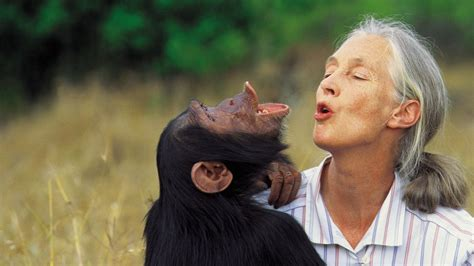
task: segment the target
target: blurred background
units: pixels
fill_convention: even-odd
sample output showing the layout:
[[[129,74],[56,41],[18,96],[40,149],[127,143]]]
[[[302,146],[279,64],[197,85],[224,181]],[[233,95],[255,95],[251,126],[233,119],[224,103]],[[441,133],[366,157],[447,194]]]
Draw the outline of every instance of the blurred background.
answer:
[[[212,105],[241,91],[244,81],[250,80],[263,101],[280,101],[291,105],[292,112],[287,120],[286,140],[290,145],[289,153],[299,169],[312,167],[325,155],[312,144],[314,92],[322,77],[324,62],[334,49],[334,42],[367,14],[380,18],[388,16],[409,23],[433,44],[432,50],[442,68],[451,100],[450,113],[445,127],[429,147],[429,151],[451,155],[464,165],[472,189],[474,168],[474,97],[473,90],[474,60],[474,0],[449,1],[399,0],[384,1],[370,0],[343,1],[305,0],[247,0],[239,1],[207,0],[103,1],[20,0],[0,2],[0,205],[0,265],[137,265],[143,262],[143,219],[152,201],[159,196],[155,160],[155,149],[161,131],[170,119],[185,109],[191,97]],[[468,212],[474,214],[474,203],[471,195],[467,204]]]

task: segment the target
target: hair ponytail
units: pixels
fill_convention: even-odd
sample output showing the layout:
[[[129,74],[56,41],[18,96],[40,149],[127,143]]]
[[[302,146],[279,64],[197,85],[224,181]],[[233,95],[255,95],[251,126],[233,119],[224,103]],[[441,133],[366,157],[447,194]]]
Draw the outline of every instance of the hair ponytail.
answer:
[[[457,161],[447,156],[423,152],[421,156],[421,159],[415,172],[410,180],[406,185],[403,198],[410,209],[417,209],[423,212],[429,213],[433,213],[438,205],[453,208],[460,208],[464,205],[467,198],[468,190],[468,186],[462,169],[457,162]]]

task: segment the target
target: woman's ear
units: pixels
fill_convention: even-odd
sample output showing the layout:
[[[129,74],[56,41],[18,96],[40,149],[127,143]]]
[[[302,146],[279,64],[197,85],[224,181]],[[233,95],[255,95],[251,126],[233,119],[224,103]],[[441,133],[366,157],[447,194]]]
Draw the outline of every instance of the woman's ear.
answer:
[[[421,113],[421,107],[419,101],[415,100],[408,100],[401,104],[395,109],[387,123],[387,126],[394,129],[399,128],[408,128],[414,125],[419,120]]]
[[[230,184],[233,178],[233,174],[229,171],[225,165],[219,162],[209,161],[201,161],[194,164],[191,171],[191,177],[193,182],[197,189],[205,193],[217,193],[222,191],[226,189]]]

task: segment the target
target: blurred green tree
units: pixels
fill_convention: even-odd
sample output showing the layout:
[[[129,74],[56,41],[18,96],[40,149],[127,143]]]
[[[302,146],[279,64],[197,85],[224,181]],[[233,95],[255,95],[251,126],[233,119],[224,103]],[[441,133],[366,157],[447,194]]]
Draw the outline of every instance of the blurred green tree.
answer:
[[[119,0],[76,1],[52,0],[20,0],[0,2],[0,112],[16,110],[27,102],[33,102],[50,90],[52,77],[58,74],[81,78],[83,74],[98,68],[116,70],[127,68],[155,72],[159,75],[172,75],[178,73],[196,76],[212,75],[241,64],[247,60],[283,54],[287,48],[297,42],[308,41],[332,40],[361,18],[361,14],[373,14],[379,16],[394,16],[416,26],[421,34],[436,39],[438,45],[447,50],[450,55],[471,55],[474,51],[474,16],[470,15],[474,7],[474,0],[438,0],[390,0],[386,1],[366,0],[345,1],[309,0],[227,0],[178,0],[131,1]]]

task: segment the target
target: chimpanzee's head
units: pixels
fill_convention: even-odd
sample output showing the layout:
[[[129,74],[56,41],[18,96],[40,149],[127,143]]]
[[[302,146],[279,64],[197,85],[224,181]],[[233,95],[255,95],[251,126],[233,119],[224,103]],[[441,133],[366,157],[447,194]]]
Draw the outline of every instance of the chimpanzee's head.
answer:
[[[242,93],[238,94],[232,98],[226,99],[215,107],[208,107],[196,100],[191,101],[188,111],[188,118],[190,123],[194,123],[203,127],[214,133],[220,134],[231,133],[229,134],[242,133],[254,134],[256,135],[277,136],[280,132],[282,119],[289,113],[289,108],[286,104],[274,103],[259,104],[258,97],[255,91],[250,84],[246,82]]]
[[[230,186],[240,190],[248,188],[257,176],[265,170],[269,163],[279,158],[279,152],[286,148],[280,139],[283,118],[289,113],[289,108],[286,104],[274,103],[259,104],[257,94],[250,84],[246,81],[243,92],[229,99],[223,101],[215,107],[209,107],[196,100],[192,100],[187,110],[171,121],[162,133],[158,147],[157,162],[160,176],[161,190],[168,186],[184,189],[188,183],[204,193],[215,193],[223,191]],[[170,180],[169,176],[187,176],[192,178],[183,180]]]

